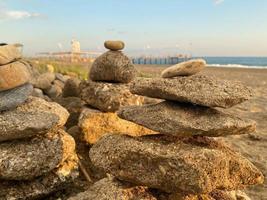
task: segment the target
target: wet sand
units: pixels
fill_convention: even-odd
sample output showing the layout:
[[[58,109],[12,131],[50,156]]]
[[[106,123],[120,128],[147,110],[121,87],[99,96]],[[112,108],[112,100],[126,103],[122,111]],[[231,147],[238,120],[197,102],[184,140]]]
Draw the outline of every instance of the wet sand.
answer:
[[[257,122],[257,129],[256,133],[247,135],[237,136],[230,136],[223,139],[235,149],[255,164],[263,173],[265,177],[265,181],[264,185],[252,187],[246,190],[247,194],[251,197],[252,200],[267,200],[267,69],[254,69],[232,68],[220,68],[208,67],[201,73],[203,74],[216,76],[216,77],[228,80],[235,80],[243,82],[246,85],[252,88],[254,93],[254,97],[250,100],[227,110],[228,111],[236,115],[237,114],[243,117],[249,118]],[[149,76],[147,77],[159,76],[160,72],[168,66],[137,66],[138,70],[142,73],[142,76]]]

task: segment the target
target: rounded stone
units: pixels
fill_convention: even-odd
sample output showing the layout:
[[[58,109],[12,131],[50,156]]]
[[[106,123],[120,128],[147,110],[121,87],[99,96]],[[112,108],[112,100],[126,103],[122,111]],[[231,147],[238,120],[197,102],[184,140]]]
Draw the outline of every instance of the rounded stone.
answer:
[[[0,93],[0,111],[10,110],[25,102],[30,94],[31,94],[33,90],[33,86],[30,84],[26,84],[24,85],[23,85],[13,89],[1,92]]]
[[[90,71],[88,79],[90,79],[94,81],[117,82],[122,83],[128,83],[132,81],[135,77],[137,73],[137,72],[134,66],[131,62],[131,60],[120,51],[108,51],[96,59],[93,64]]]
[[[124,42],[120,41],[105,41],[104,45],[105,47],[106,48],[113,51],[118,51],[124,49],[125,45]]]
[[[206,61],[202,59],[194,59],[196,60],[191,60],[177,64],[167,68],[161,73],[161,77],[166,78],[170,78],[180,76],[188,76],[193,75],[200,72],[200,71],[204,69],[206,65]]]
[[[2,44],[4,45],[0,45],[0,65],[4,65],[12,62],[21,58],[22,56],[20,52],[16,46],[14,45]]]
[[[0,91],[3,91],[11,89],[22,85],[30,81],[30,74],[27,66],[23,63],[18,61],[19,62],[13,62],[13,63],[1,66],[0,67]]]

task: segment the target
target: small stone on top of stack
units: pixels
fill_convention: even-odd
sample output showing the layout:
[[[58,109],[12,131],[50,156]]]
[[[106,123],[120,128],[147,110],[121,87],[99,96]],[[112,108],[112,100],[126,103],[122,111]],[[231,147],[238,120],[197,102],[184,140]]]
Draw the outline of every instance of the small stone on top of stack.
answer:
[[[55,103],[51,103],[39,98],[30,96],[34,87],[29,82],[31,78],[31,73],[26,62],[21,59],[21,55],[17,49],[12,45],[0,45],[0,143],[0,199],[34,199],[48,195],[67,186],[67,184],[77,176],[77,157],[75,151],[75,140],[62,129],[68,118],[69,114],[66,109]]]
[[[155,189],[163,193],[168,193],[170,196],[162,199],[181,199],[185,200],[206,199],[220,200],[224,196],[231,200],[237,199],[228,195],[229,191],[241,190],[250,185],[261,184],[264,178],[261,172],[248,160],[228,147],[222,142],[213,137],[252,133],[256,128],[256,122],[231,115],[224,111],[216,109],[216,107],[228,108],[238,104],[250,98],[251,90],[239,83],[221,80],[215,78],[196,74],[205,62],[192,60],[170,68],[173,75],[163,78],[139,78],[130,83],[130,91],[135,94],[156,98],[164,99],[165,101],[149,105],[122,107],[117,115],[124,119],[143,126],[161,134],[148,136],[134,137],[123,135],[107,135],[101,138],[90,150],[90,158],[95,167],[114,176],[121,181],[125,181],[132,184]],[[189,68],[190,72],[185,73]]]
[[[82,130],[83,138],[87,143],[92,144],[94,143],[106,133],[118,133],[123,132],[128,129],[130,135],[142,135],[155,132],[138,125],[119,118],[118,118],[116,113],[122,106],[137,105],[143,105],[144,97],[132,94],[129,90],[129,85],[128,83],[134,79],[136,75],[136,70],[130,59],[121,51],[124,47],[124,43],[120,41],[105,41],[105,47],[110,50],[108,51],[96,59],[91,68],[88,77],[88,81],[83,81],[80,85],[80,95],[82,100],[90,107],[83,110],[79,121],[79,126]]]

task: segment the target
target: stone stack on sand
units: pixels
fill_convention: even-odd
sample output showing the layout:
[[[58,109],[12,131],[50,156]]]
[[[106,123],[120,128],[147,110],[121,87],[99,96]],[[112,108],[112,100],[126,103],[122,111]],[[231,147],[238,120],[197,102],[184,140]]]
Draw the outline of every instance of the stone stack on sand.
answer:
[[[141,187],[157,190],[157,194],[154,199],[177,200],[195,200],[199,199],[218,200],[226,199],[233,200],[240,199],[240,192],[234,192],[250,185],[261,184],[263,180],[263,175],[252,163],[228,147],[214,137],[241,134],[253,133],[256,127],[255,122],[228,114],[225,110],[214,107],[228,108],[238,104],[250,98],[251,94],[250,89],[237,82],[232,82],[196,74],[200,69],[204,68],[205,60],[194,60],[179,64],[166,70],[162,74],[163,78],[138,78],[131,83],[130,91],[135,94],[156,98],[164,99],[165,101],[156,104],[137,106],[124,107],[117,113],[120,117],[160,133],[162,134],[138,137],[133,137],[126,135],[107,135],[101,138],[90,150],[90,159],[95,166],[120,180]],[[117,193],[103,192],[113,199],[121,199],[115,197]],[[89,190],[85,193],[88,200],[93,192]],[[100,183],[96,183],[95,187],[98,187]],[[118,186],[117,192],[122,187]],[[143,199],[153,199],[148,197]]]
[[[82,139],[90,144],[94,143],[106,133],[117,133],[126,132],[130,135],[140,135],[154,132],[143,127],[128,121],[120,119],[115,112],[124,106],[133,105],[141,105],[144,98],[138,95],[134,95],[130,92],[128,83],[134,79],[136,75],[136,70],[128,57],[123,54],[122,50],[124,47],[124,43],[120,41],[105,41],[105,47],[110,50],[96,59],[89,72],[88,81],[83,81],[80,85],[81,99],[92,108],[84,108],[80,116],[79,125],[83,134]]]
[[[4,45],[0,47],[0,200],[21,199],[35,199],[49,194],[65,187],[67,183],[77,176],[77,157],[75,153],[75,141],[62,129],[69,115],[65,109],[56,103],[51,103],[39,98],[30,96],[33,89],[32,85],[28,83],[30,80],[30,71],[25,62],[21,61],[21,55],[14,45]]]

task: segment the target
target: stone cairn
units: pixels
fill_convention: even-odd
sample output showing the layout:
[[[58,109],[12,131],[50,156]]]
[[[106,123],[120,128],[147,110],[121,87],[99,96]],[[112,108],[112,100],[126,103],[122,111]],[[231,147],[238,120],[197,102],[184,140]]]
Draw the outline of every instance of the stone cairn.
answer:
[[[113,134],[103,136],[90,150],[90,159],[96,167],[111,175],[111,178],[102,179],[96,183],[87,191],[79,195],[77,199],[120,200],[140,199],[145,200],[151,199],[174,200],[226,200],[249,199],[241,190],[250,185],[261,184],[264,179],[262,173],[248,160],[232,150],[216,137],[250,133],[254,132],[256,127],[255,122],[231,115],[221,108],[229,108],[251,98],[251,90],[238,82],[232,82],[196,74],[204,68],[206,64],[204,60],[193,60],[170,67],[163,71],[161,78],[137,78],[130,85],[130,91],[134,94],[163,99],[161,103],[139,106],[132,106],[120,108],[118,116],[124,119],[148,128],[161,134],[136,137],[125,135]],[[105,65],[98,65],[98,69],[93,67],[92,71],[100,70]],[[98,79],[93,72],[90,78]],[[105,56],[114,54],[114,52],[108,52]],[[109,76],[104,78],[110,80]],[[102,71],[101,76],[105,76]]]
[[[95,60],[89,72],[88,81],[83,81],[80,85],[80,90],[81,98],[89,107],[85,107],[82,111],[79,120],[79,126],[82,132],[82,140],[89,144],[93,144],[99,140],[105,133],[119,133],[126,132],[130,135],[141,135],[149,133],[153,133],[154,132],[134,123],[121,119],[117,116],[116,112],[123,106],[136,105],[141,105],[145,99],[142,96],[134,95],[129,91],[129,82],[135,78],[137,72],[130,59],[121,51],[124,47],[124,43],[120,41],[105,41],[105,47],[109,50]]]
[[[29,83],[31,80],[31,68],[26,62],[21,59],[22,56],[19,50],[13,45],[1,44],[0,47],[0,181],[0,200],[30,199],[34,199],[46,196],[51,193],[62,189],[70,183],[78,174],[77,157],[75,151],[75,140],[62,129],[69,115],[66,109],[55,103],[48,102],[40,98],[30,96],[33,90],[33,86]]]

